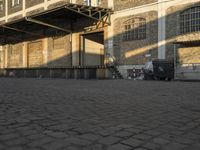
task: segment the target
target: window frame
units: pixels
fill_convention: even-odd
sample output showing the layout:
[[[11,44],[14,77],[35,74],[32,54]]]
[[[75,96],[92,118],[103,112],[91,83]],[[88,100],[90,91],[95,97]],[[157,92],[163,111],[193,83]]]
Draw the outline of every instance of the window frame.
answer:
[[[0,0],[0,12],[4,11],[4,1],[2,0]]]
[[[180,17],[179,21],[180,27],[180,32],[181,34],[195,32],[200,31],[200,6],[193,6],[195,7],[191,7],[187,9],[186,9],[180,13]]]
[[[147,34],[146,19],[142,17],[134,17],[132,18],[127,20],[123,23],[124,29],[123,37],[123,41],[130,41],[143,40],[147,38]]]
[[[11,7],[15,7],[20,5],[20,0],[11,0]]]

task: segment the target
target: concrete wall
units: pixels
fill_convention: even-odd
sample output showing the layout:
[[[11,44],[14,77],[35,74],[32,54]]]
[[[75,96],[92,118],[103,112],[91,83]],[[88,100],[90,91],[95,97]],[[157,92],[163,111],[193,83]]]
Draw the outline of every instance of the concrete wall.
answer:
[[[51,67],[70,67],[72,64],[72,57],[71,46],[70,35],[62,35],[64,36],[52,37],[48,38],[48,66]]]
[[[4,53],[3,48],[4,47],[0,46],[0,69],[3,68],[4,68]]]
[[[29,8],[33,6],[44,2],[44,0],[26,0],[26,8]]]
[[[19,5],[13,6],[12,5],[12,0],[8,0],[8,14],[12,14],[22,10],[23,7],[22,0],[19,0]]]
[[[2,0],[3,8],[0,12],[0,17],[4,17],[5,15],[5,0]]]
[[[98,5],[101,7],[108,7],[108,1],[110,0],[101,0],[100,4]],[[85,0],[76,0],[76,3],[79,4],[85,4],[84,1]],[[97,0],[93,0],[92,5],[95,6],[97,5]]]
[[[114,10],[117,11],[131,8],[144,5],[150,4],[159,1],[157,0],[114,0]]]
[[[23,48],[23,44],[21,43],[16,44],[8,45],[7,53],[7,57],[8,63],[7,62],[8,68],[15,68],[22,67],[23,65],[23,50],[22,52]]]
[[[49,9],[55,8],[61,6],[66,3],[70,2],[70,0],[65,0],[67,1],[59,1],[49,5],[48,8]]]
[[[40,39],[28,42],[23,42],[15,44],[11,44],[3,46],[2,50],[0,50],[1,63],[0,64],[1,67],[5,66],[5,68],[9,68],[38,67],[57,67],[55,68],[62,67],[70,67],[72,64],[71,43],[70,39],[70,35],[64,35],[59,37],[55,40],[53,37]]]

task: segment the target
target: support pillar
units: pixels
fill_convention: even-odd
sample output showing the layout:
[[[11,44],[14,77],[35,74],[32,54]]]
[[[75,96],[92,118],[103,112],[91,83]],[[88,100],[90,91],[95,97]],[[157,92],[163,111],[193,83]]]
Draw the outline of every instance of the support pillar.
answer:
[[[5,0],[5,18],[6,16],[5,20],[7,23],[8,19],[8,0]]]
[[[108,53],[112,55],[113,57],[114,53],[114,46],[113,48],[114,44],[113,45],[114,41],[114,37],[113,39],[114,35],[114,23],[112,15],[111,17],[111,25],[105,28],[104,33],[105,47],[105,53]]]
[[[4,68],[3,67],[3,48],[4,47],[0,46],[0,69]]]
[[[23,68],[27,68],[28,66],[28,61],[27,63],[28,59],[28,54],[27,43],[25,42],[23,42]]]
[[[159,0],[158,9],[158,58],[161,59],[165,59],[166,57],[166,13],[165,4],[164,0]]]
[[[4,55],[5,53],[4,57],[5,55],[4,60],[5,58],[4,64],[5,62],[4,67],[7,68],[8,68],[8,49],[9,45],[7,45],[5,46]]]
[[[22,5],[23,13],[23,17],[27,16],[26,15],[26,0],[24,0],[22,1],[23,7]]]
[[[48,38],[46,38],[43,40],[44,52],[43,50],[44,61],[44,65],[47,66],[48,66]]]
[[[73,33],[72,36],[72,40],[71,38],[72,42],[72,66],[79,66],[80,64],[79,60],[80,58],[80,33]]]

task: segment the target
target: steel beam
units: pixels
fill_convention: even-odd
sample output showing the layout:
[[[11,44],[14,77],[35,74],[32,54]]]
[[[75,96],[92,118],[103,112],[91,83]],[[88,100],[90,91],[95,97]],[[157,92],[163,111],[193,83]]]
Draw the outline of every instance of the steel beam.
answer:
[[[77,7],[73,7],[65,6],[65,10],[66,9],[79,14],[92,19],[98,21],[102,22],[104,24],[110,25],[110,22],[108,21],[106,20],[108,19],[104,20],[105,16],[106,17],[110,18],[111,13],[110,11],[106,12],[105,12],[102,10],[101,9],[97,10],[93,13],[92,14],[91,8],[86,8],[88,9],[84,8],[85,9]],[[102,13],[105,13],[103,16]],[[95,17],[96,14],[98,17]]]
[[[24,33],[36,36],[41,36],[43,35],[39,34],[27,31],[20,29],[12,27],[7,26],[5,25],[1,25],[2,28],[3,26],[3,28],[15,31]]]
[[[72,33],[72,31],[67,29],[62,28],[54,25],[52,25],[48,23],[42,22],[42,21],[27,17],[26,18],[25,17],[26,21],[38,24],[49,27],[59,30],[69,33]]]

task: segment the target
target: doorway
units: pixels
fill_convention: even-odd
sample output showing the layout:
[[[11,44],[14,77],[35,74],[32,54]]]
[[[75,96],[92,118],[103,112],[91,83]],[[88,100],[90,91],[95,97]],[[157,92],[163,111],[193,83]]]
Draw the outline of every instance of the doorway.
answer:
[[[43,64],[43,50],[42,41],[36,41],[34,42],[28,43],[28,67],[32,68],[33,67],[41,67]]]
[[[96,33],[84,34],[81,37],[81,44],[80,61],[82,66],[100,66],[104,65],[104,32],[94,32]]]

